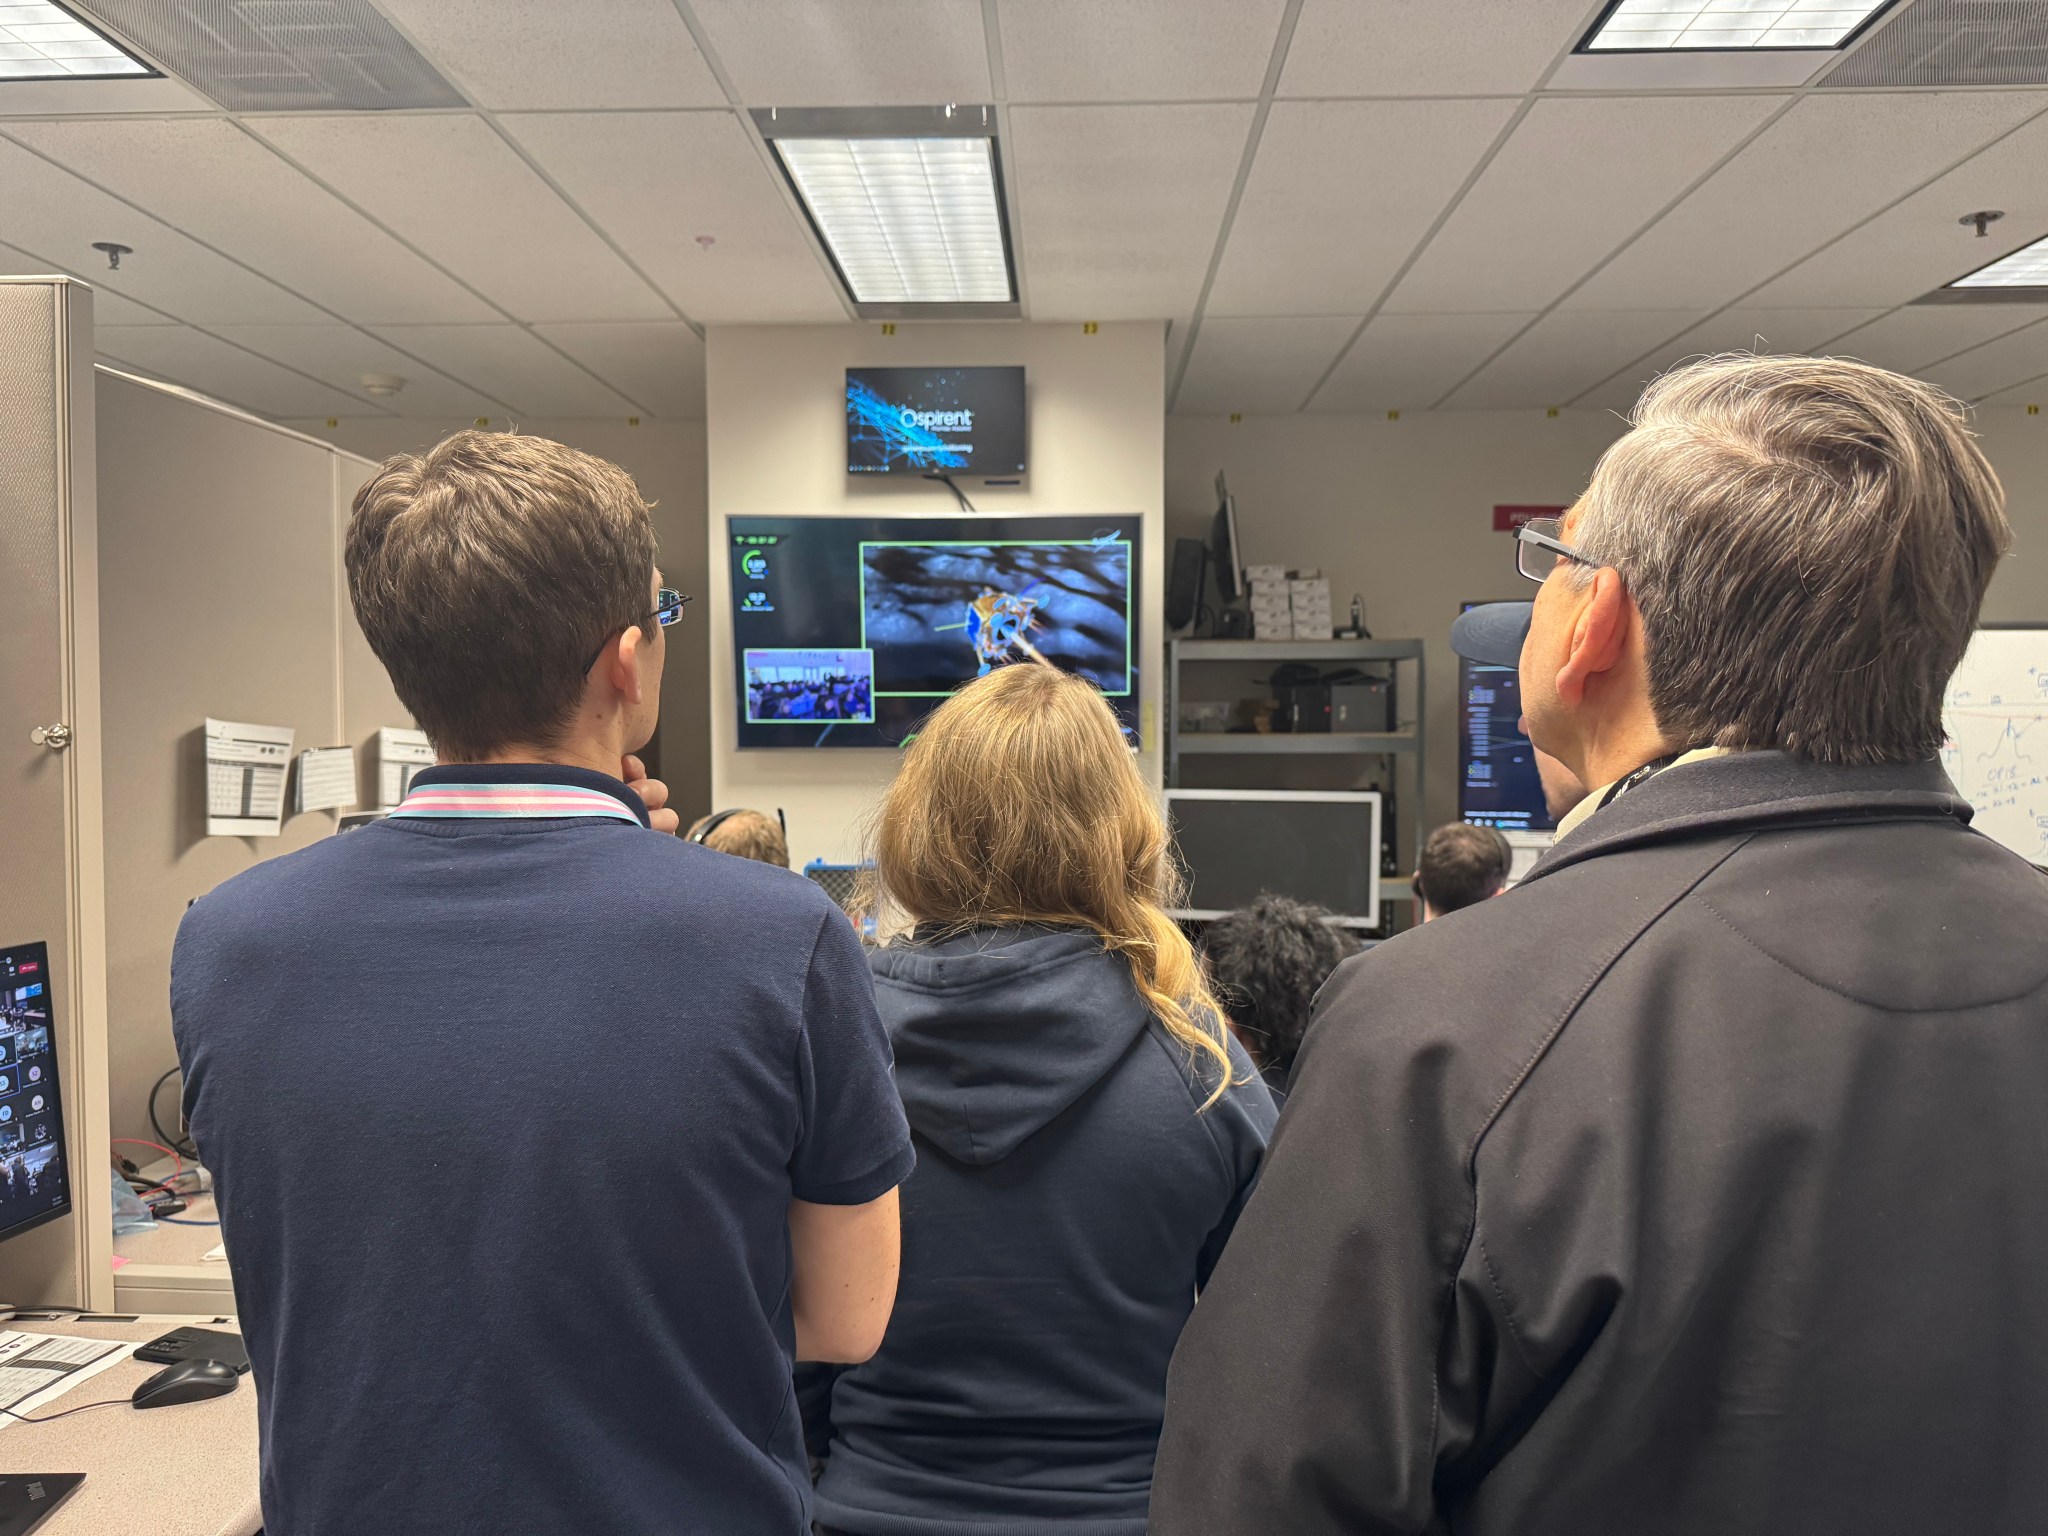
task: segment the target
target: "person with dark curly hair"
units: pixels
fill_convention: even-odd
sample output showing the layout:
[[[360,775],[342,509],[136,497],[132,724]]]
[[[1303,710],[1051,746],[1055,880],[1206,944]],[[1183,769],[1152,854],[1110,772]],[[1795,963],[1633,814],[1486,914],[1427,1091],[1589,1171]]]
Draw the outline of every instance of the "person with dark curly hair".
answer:
[[[1334,915],[1325,909],[1272,893],[1262,893],[1254,902],[1215,921],[1208,930],[1204,952],[1213,987],[1233,1026],[1276,1096],[1284,1091],[1306,1028],[1316,992],[1337,965],[1363,947],[1332,921]]]

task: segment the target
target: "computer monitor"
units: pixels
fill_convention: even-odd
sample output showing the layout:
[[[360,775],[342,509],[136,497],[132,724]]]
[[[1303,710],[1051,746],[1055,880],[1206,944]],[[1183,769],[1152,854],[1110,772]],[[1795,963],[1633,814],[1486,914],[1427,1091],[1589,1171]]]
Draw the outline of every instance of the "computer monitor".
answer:
[[[1234,500],[1228,489],[1224,473],[1219,471],[1215,483],[1218,505],[1212,520],[1210,536],[1210,558],[1216,569],[1219,596],[1226,603],[1239,601],[1244,594],[1243,567]]]
[[[50,967],[45,943],[37,942],[0,949],[0,1240],[21,1233],[70,1211],[71,1200],[53,1028]]]
[[[1517,668],[1479,663],[1460,658],[1460,744],[1459,819],[1498,829],[1513,836],[1518,833],[1547,834],[1556,826],[1548,812],[1531,742],[1519,726],[1522,710]]]
[[[1177,851],[1188,877],[1187,905],[1174,916],[1200,919],[1217,918],[1269,892],[1326,907],[1352,927],[1375,928],[1379,921],[1382,799],[1377,791],[1294,791],[1169,789],[1166,796]]]

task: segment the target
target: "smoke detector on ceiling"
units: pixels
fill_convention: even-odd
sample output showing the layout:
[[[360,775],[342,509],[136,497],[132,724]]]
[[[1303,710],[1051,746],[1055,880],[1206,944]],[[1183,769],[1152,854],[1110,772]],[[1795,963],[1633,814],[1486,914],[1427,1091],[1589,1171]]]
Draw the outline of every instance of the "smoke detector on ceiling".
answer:
[[[368,373],[361,376],[360,383],[365,392],[373,396],[388,397],[397,395],[403,388],[406,382],[405,378],[396,375],[380,373]]]

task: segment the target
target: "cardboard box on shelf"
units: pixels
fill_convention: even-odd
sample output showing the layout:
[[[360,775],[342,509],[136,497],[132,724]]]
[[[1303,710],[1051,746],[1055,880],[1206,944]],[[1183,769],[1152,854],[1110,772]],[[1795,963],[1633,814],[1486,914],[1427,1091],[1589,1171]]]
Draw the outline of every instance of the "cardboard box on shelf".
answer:
[[[1245,579],[1255,585],[1261,582],[1276,581],[1284,582],[1289,579],[1290,573],[1287,567],[1271,564],[1259,564],[1245,566]]]

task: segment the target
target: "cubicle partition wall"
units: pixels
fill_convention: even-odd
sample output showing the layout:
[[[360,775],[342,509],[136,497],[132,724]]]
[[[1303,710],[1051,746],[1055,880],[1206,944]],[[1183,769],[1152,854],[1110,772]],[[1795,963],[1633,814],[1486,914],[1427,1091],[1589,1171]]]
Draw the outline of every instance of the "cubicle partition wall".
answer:
[[[110,1185],[104,1168],[108,1125],[101,773],[102,738],[96,568],[91,291],[64,278],[0,278],[0,525],[0,947],[44,941],[48,946],[51,1023],[69,1170],[71,1211],[0,1242],[0,1300],[103,1308],[112,1302]]]
[[[279,836],[207,836],[203,723],[209,717],[292,729],[293,751],[370,742],[380,727],[411,725],[353,619],[340,559],[350,500],[374,465],[326,444],[186,391],[102,368],[97,387],[108,952],[109,1089],[114,1136],[152,1138],[149,1091],[175,1063],[167,994],[171,948],[186,904],[237,873],[336,831],[337,811],[296,812],[289,791]],[[205,1229],[176,1229],[189,1273],[138,1258],[115,1277],[122,1307],[176,1310],[182,1294],[200,1311],[221,1305],[225,1268],[197,1260],[218,1239]],[[159,1096],[165,1127],[175,1132],[179,1087],[173,1079]],[[358,763],[364,805],[375,803],[366,763]]]

